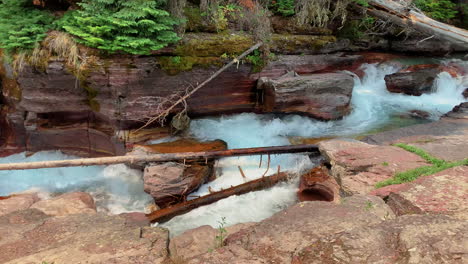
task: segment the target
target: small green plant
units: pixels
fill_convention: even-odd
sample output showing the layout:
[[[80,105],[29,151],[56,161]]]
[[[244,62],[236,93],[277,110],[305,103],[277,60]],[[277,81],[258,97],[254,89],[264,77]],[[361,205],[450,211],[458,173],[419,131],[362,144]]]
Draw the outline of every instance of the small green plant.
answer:
[[[351,1],[357,4],[362,6],[367,7],[369,6],[368,0],[353,0]]]
[[[389,163],[388,162],[384,162],[383,161],[382,166],[389,166]]]
[[[374,208],[374,206],[373,202],[372,202],[368,200],[367,202],[366,200],[366,203],[365,210],[368,211]]]
[[[219,248],[224,246],[224,241],[227,235],[227,230],[225,229],[226,223],[226,218],[224,217],[223,216],[219,222],[218,220],[218,233],[215,238],[215,248]]]
[[[457,8],[456,4],[449,0],[414,0],[414,5],[422,11],[428,16],[441,21],[446,22],[455,17],[458,11],[455,9]]]
[[[180,64],[181,62],[181,57],[179,56],[175,56],[171,58],[171,62],[174,64]]]
[[[109,53],[122,52],[133,54],[150,54],[151,51],[160,49],[180,39],[174,31],[174,26],[179,22],[170,16],[168,12],[163,9],[165,1],[161,0],[152,1],[142,0],[84,0],[78,4],[81,8],[64,17],[58,24],[60,28],[75,36],[77,42],[87,46],[100,49]]]

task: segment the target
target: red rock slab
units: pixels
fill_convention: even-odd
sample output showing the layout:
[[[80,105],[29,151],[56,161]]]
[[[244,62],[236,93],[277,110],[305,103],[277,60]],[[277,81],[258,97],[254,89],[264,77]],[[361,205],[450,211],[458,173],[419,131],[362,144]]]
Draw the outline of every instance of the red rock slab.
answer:
[[[0,216],[8,214],[15,211],[22,210],[26,209],[30,207],[36,202],[40,200],[37,194],[38,193],[26,193],[22,194],[18,194],[4,197],[0,197]]]
[[[96,207],[92,196],[87,193],[81,192],[71,192],[73,193],[68,193],[49,199],[40,201],[31,206],[31,207],[39,210],[43,212],[48,215],[55,216],[61,216],[75,214],[96,214]]]
[[[454,214],[459,215],[464,218],[468,219],[468,166],[459,166],[442,171],[432,175],[421,177],[410,183],[401,185],[390,191],[387,202],[394,212],[399,215],[419,213],[431,213]],[[383,193],[377,190],[376,193]]]
[[[395,173],[405,171],[430,164],[416,154],[409,152],[397,147],[389,146],[377,146],[354,140],[333,139],[333,140],[320,142],[319,147],[321,154],[331,163],[331,173],[340,185],[343,192],[350,194],[365,194],[373,191],[376,183],[393,177]]]

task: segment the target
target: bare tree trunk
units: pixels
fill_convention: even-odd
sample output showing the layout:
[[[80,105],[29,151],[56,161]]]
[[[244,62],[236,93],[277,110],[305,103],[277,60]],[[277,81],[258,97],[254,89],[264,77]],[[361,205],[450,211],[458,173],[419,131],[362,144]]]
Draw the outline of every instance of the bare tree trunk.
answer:
[[[316,155],[319,155],[319,153],[317,145],[293,145],[289,146],[282,146],[255,148],[234,149],[218,151],[195,152],[160,154],[148,155],[141,155],[123,156],[96,158],[88,158],[69,160],[48,161],[0,164],[0,170],[20,170],[45,168],[68,167],[103,165],[126,163],[133,164],[139,162],[158,162],[177,161],[201,159],[208,159],[235,156],[244,156],[268,154],[297,153],[310,152]]]
[[[271,187],[276,184],[280,182],[288,180],[288,173],[281,172],[271,176],[265,177],[260,178],[228,189],[217,192],[212,193],[208,195],[189,201],[184,202],[173,206],[156,211],[147,215],[148,219],[152,222],[164,222],[169,220],[174,217],[188,212],[196,208],[213,203],[225,198],[229,197],[233,195],[239,195],[254,191],[265,189]]]
[[[466,30],[449,25],[436,21],[422,14],[407,8],[398,3],[388,0],[369,0],[369,7],[366,9],[369,14],[384,20],[388,20],[395,24],[404,27],[411,27],[417,31],[425,33],[431,36],[435,36],[450,43],[460,46],[468,46],[468,31]]]

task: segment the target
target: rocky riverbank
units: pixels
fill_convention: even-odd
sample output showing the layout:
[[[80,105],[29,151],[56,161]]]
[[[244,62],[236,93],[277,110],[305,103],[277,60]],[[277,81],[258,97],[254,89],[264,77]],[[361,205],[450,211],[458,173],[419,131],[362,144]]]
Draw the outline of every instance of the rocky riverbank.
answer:
[[[320,149],[326,161],[325,167],[311,171],[300,186],[309,186],[316,194],[322,194],[326,201],[307,201],[307,197],[300,193],[299,198],[305,200],[258,223],[247,223],[219,229],[203,226],[171,238],[167,230],[150,226],[142,213],[133,213],[111,216],[97,213],[92,197],[84,193],[70,193],[49,199],[42,199],[35,193],[13,195],[0,198],[0,244],[3,249],[0,258],[0,263],[36,263],[44,261],[56,263],[221,263],[229,262],[244,263],[463,263],[468,260],[468,238],[464,231],[468,228],[467,219],[468,166],[463,163],[420,178],[414,181],[375,189],[376,183],[395,177],[396,173],[433,165],[428,157],[390,144],[403,143],[425,150],[429,155],[448,162],[455,162],[468,157],[466,146],[468,131],[467,103],[463,103],[438,121],[394,130],[369,136],[360,141],[348,139],[333,139],[319,143]],[[224,242],[219,243],[219,235]]]

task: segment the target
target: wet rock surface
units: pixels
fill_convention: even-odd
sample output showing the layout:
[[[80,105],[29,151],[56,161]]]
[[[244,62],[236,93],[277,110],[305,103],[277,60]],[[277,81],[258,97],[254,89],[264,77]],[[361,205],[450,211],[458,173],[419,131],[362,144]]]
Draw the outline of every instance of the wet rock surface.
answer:
[[[417,155],[403,150],[400,148],[392,146],[377,146],[354,140],[334,139],[335,140],[323,141],[318,144],[321,154],[328,160],[331,165],[331,174],[336,180],[345,194],[366,194],[373,190],[376,183],[393,177],[395,173],[412,169],[430,164]]]
[[[50,217],[36,209],[29,209],[5,215],[0,217],[0,263],[41,263],[45,260],[49,263],[160,263],[167,257],[168,231],[160,228],[141,227],[128,222],[124,218],[116,216],[108,216],[100,214],[79,214],[60,217]]]
[[[468,149],[466,148],[468,140],[468,103],[463,103],[453,109],[454,110],[446,114],[440,121],[424,124],[401,128],[380,133],[365,137],[363,141],[371,144],[382,145],[388,145],[396,143],[405,143],[423,149],[433,156],[448,161],[455,161],[464,159],[468,157]]]
[[[348,114],[350,110],[350,106],[351,96],[354,84],[352,76],[344,73],[329,73],[299,76],[290,73],[276,79],[263,78],[259,80],[259,88],[264,90],[264,105],[263,109],[265,112],[288,113],[300,113],[308,115],[318,119],[329,120],[338,119]]]
[[[385,80],[387,88],[387,90],[393,93],[403,93],[409,95],[419,96],[425,93],[430,93],[432,90],[433,83],[437,75],[441,72],[441,68],[437,65],[416,65],[399,72],[385,76]]]
[[[157,205],[162,208],[169,206],[171,204],[184,201],[186,197],[209,179],[212,173],[212,167],[207,165],[185,165],[180,163],[170,162],[146,167],[144,171],[144,190],[153,197]]]

